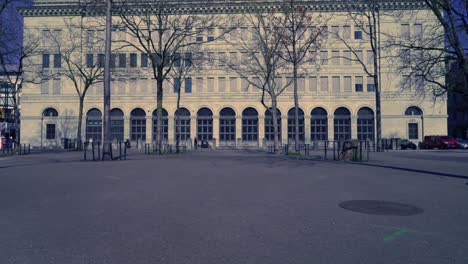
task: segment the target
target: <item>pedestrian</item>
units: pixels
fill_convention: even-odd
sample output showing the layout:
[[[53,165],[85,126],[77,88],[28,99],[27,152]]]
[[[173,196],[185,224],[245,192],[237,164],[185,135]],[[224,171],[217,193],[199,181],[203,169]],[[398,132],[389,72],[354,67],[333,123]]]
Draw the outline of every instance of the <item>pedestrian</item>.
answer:
[[[198,142],[196,137],[195,136],[194,143],[194,147],[196,150],[198,146]]]

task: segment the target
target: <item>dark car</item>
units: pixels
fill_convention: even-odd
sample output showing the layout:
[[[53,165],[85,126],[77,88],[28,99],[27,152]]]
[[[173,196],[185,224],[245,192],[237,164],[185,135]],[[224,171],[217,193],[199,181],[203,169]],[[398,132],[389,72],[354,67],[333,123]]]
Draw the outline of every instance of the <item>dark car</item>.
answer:
[[[202,140],[201,144],[201,148],[209,148],[209,144],[208,141],[204,140]]]
[[[457,142],[459,146],[459,148],[464,149],[468,149],[468,140],[457,140]]]
[[[416,144],[411,141],[407,139],[402,139],[400,142],[400,147],[402,150],[409,149],[413,149],[413,150],[417,149],[417,148]]]
[[[433,148],[442,149],[452,149],[457,148],[460,146],[457,142],[453,137],[449,136],[426,136],[425,135],[424,140],[421,144],[420,148],[423,149],[435,149]]]

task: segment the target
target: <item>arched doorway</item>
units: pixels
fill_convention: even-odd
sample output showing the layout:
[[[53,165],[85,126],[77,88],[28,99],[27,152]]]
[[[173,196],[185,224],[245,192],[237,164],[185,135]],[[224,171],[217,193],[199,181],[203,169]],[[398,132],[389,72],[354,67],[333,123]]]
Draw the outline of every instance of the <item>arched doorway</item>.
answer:
[[[117,108],[115,108],[110,111],[110,126],[111,140],[114,141],[123,141],[124,139],[124,114],[122,110]]]
[[[336,109],[334,113],[334,140],[338,141],[341,140],[350,140],[351,138],[351,115],[350,111],[346,108],[345,107],[341,107],[337,109]]]
[[[253,108],[249,107],[249,108],[244,109],[242,113],[242,140],[245,141],[253,141],[258,142],[258,112]]]
[[[198,140],[212,140],[213,138],[213,114],[211,110],[207,108],[201,108],[197,113],[197,136]]]
[[[102,113],[99,109],[93,108],[88,111],[86,117],[86,138],[87,140],[91,139],[95,142],[100,142],[102,139]]]
[[[375,137],[374,117],[374,113],[373,110],[368,107],[363,107],[358,111],[357,122],[357,132],[358,140],[368,140],[373,141]]]
[[[328,116],[327,112],[324,108],[320,107],[315,107],[311,112],[311,140],[314,141],[321,141],[328,140]]]
[[[162,128],[161,126],[162,131],[163,141],[167,141],[168,139],[168,113],[163,107],[162,112]],[[157,115],[157,109],[155,109],[152,114],[152,119],[153,123],[152,128],[152,140],[155,141],[156,141],[157,135],[157,122],[158,124]]]
[[[145,141],[146,139],[146,114],[144,110],[140,108],[136,108],[131,111],[130,118],[130,137],[132,141]]]
[[[236,136],[236,116],[235,111],[231,108],[226,107],[221,110],[219,116],[219,130],[220,144],[227,145],[231,143],[231,144],[235,144]]]

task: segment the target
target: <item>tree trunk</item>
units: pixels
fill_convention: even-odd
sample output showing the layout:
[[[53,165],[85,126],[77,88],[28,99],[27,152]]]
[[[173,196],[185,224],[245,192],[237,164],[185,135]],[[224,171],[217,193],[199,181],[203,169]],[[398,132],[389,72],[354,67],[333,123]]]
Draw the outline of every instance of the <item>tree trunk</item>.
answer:
[[[277,102],[276,97],[272,95],[272,106],[270,110],[271,112],[272,117],[272,121],[274,136],[273,134],[274,144],[274,150],[275,154],[278,150],[279,144],[279,129],[278,125],[277,108]]]
[[[159,154],[162,154],[161,150],[162,146],[163,133],[162,128],[162,115],[163,95],[163,72],[162,74],[163,69],[162,68],[158,69],[157,86],[157,126],[156,141],[158,145],[158,150]]]
[[[82,129],[83,111],[84,101],[84,97],[80,96],[79,100],[79,104],[78,121],[78,126],[77,137],[78,143],[77,141],[78,149],[81,149],[82,143]]]
[[[293,72],[294,92],[294,105],[295,111],[294,115],[295,131],[295,149],[297,153],[299,150],[299,124],[299,113],[298,96],[297,77],[297,64],[295,61],[293,64]]]

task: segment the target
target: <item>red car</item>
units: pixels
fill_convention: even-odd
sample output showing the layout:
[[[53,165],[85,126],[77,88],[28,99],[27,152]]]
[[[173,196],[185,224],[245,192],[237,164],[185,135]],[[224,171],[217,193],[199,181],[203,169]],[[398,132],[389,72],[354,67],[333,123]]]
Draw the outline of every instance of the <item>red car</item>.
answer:
[[[420,146],[421,149],[435,149],[433,148],[442,149],[454,149],[459,147],[458,143],[457,142],[453,137],[449,136],[425,136],[423,141]]]

